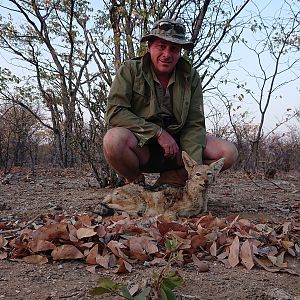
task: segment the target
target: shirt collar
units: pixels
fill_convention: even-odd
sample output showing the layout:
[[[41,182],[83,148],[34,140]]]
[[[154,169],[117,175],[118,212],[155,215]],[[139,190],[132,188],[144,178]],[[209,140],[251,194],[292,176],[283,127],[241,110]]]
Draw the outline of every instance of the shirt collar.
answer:
[[[176,74],[176,67],[173,71],[168,83],[168,84],[167,88],[168,87],[173,83],[175,82]],[[154,81],[160,84],[160,82],[155,73],[151,64],[150,67],[153,78]]]

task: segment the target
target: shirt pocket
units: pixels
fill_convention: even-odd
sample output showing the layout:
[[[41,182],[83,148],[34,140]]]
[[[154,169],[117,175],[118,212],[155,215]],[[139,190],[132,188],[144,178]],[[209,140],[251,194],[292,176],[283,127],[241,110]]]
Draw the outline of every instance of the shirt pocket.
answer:
[[[150,89],[145,88],[145,84],[141,83],[139,84],[134,84],[133,89],[132,100],[131,104],[133,112],[134,113],[138,116],[143,117],[141,118],[148,119],[152,114],[152,107],[151,103],[154,101],[149,101],[152,97]]]

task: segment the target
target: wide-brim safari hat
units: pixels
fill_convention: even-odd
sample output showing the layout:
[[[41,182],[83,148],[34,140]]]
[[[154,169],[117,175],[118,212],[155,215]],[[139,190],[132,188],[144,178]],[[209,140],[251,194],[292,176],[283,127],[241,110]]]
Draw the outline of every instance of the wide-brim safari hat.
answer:
[[[165,18],[155,22],[151,31],[147,34],[142,37],[141,42],[145,42],[153,39],[154,38],[158,38],[174,43],[181,45],[183,49],[190,51],[192,50],[194,46],[193,42],[187,40],[185,35],[186,33],[186,29],[183,23],[179,20]]]

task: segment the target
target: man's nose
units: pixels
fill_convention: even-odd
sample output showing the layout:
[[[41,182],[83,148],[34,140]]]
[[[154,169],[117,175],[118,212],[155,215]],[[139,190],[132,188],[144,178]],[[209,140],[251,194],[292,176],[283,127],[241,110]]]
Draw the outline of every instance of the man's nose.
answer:
[[[170,48],[168,47],[167,46],[164,50],[163,54],[165,54],[163,55],[167,57],[171,56],[172,52]]]

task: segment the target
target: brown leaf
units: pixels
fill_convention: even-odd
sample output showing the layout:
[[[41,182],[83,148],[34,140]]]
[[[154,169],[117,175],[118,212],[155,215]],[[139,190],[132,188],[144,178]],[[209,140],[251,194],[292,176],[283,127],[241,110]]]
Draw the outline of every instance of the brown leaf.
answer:
[[[270,272],[279,272],[280,270],[280,268],[276,267],[270,267],[266,265],[263,261],[263,260],[260,259],[255,256],[253,258],[256,263],[264,269]]]
[[[8,257],[8,253],[6,252],[0,252],[0,260],[6,259]]]
[[[111,255],[107,253],[103,256],[102,256],[98,254],[96,258],[96,263],[101,266],[105,268],[106,269],[108,269],[110,265],[109,266],[110,261],[110,257]]]
[[[6,246],[8,242],[5,238],[5,236],[4,238],[1,234],[0,236],[0,249]]]
[[[97,225],[96,232],[99,237],[104,237],[106,234],[107,233],[106,230],[105,226],[104,226],[100,224],[98,227]]]
[[[206,245],[207,241],[208,241],[206,237],[201,235],[194,235],[191,239],[191,247],[194,249],[196,249],[200,247],[204,247]]]
[[[285,252],[283,252],[281,253],[276,257],[276,256],[269,255],[268,258],[273,264],[274,265],[281,268],[286,268],[288,263],[284,262],[284,258]]]
[[[120,258],[118,262],[119,264],[117,271],[117,273],[122,273],[120,274],[126,273],[130,273],[132,270],[132,268],[131,264],[124,260],[125,259]]]
[[[28,247],[34,252],[39,252],[43,251],[52,250],[56,248],[56,246],[51,242],[43,240],[37,239],[39,240],[33,240],[28,243]]]
[[[88,256],[86,258],[86,262],[89,264],[93,265],[97,264],[96,258],[98,254],[98,244],[96,244],[89,252]]]
[[[142,245],[141,240],[142,240],[141,237],[138,237],[135,236],[131,237],[128,241],[128,245],[131,252],[138,253],[143,253],[144,251],[144,249]]]
[[[71,245],[62,245],[53,250],[51,254],[54,260],[67,259],[80,259],[84,257],[84,256],[75,246]]]
[[[136,242],[140,243],[141,244],[143,249],[149,254],[154,254],[158,252],[158,248],[156,244],[153,240],[152,238],[145,236],[141,236]]]
[[[68,224],[69,237],[70,241],[74,242],[78,242],[77,234],[77,230],[75,226],[71,224]]]
[[[77,218],[75,225],[74,225],[77,229],[83,226],[84,225],[90,226],[91,225],[92,217],[87,214],[82,214],[84,215],[78,215]]]
[[[239,249],[240,245],[239,244],[239,240],[238,236],[236,236],[233,241],[229,249],[229,253],[228,260],[231,267],[235,267],[239,262]]]
[[[112,252],[117,257],[122,258],[129,262],[134,262],[134,260],[130,260],[129,257],[120,249],[126,249],[126,246],[120,242],[111,240],[107,245],[107,246]]]
[[[154,266],[165,266],[167,263],[165,259],[164,258],[156,257],[151,261],[150,260],[149,265]]]
[[[32,235],[33,239],[37,239],[50,241],[56,239],[60,239],[69,240],[69,233],[67,229],[67,224],[57,223],[53,224],[51,224],[43,226],[33,232]]]
[[[291,222],[285,222],[282,226],[282,235],[287,235],[291,228]]]
[[[294,243],[290,241],[282,240],[284,241],[281,241],[282,246],[286,249],[292,248],[294,245]]]
[[[205,272],[209,271],[209,267],[208,262],[199,260],[194,254],[192,254],[192,258],[194,263],[198,268],[199,271],[201,272]]]
[[[77,235],[78,239],[83,239],[81,238],[89,237],[93,236],[97,234],[93,228],[86,228],[82,227],[84,228],[79,228],[77,231]]]
[[[30,255],[32,256],[27,256],[22,259],[24,261],[27,263],[32,264],[39,265],[46,264],[48,261],[47,257],[39,255]]]
[[[95,244],[95,242],[85,242],[87,243],[77,244],[76,245],[80,250],[91,249]]]
[[[248,239],[242,245],[240,251],[240,256],[242,264],[249,270],[251,270],[254,265],[253,256],[253,254],[251,246]]]
[[[215,257],[216,255],[217,257],[217,249],[216,242],[214,241],[211,246],[210,249],[210,254]]]
[[[159,222],[157,225],[158,229],[162,236],[163,236],[167,233],[171,231],[178,231],[187,232],[187,227],[179,223],[173,222]]]
[[[271,267],[267,266],[262,260],[254,256],[254,261],[260,266],[264,269],[270,272],[285,272],[293,275],[300,276],[300,273],[296,270],[291,269],[289,268]]]

